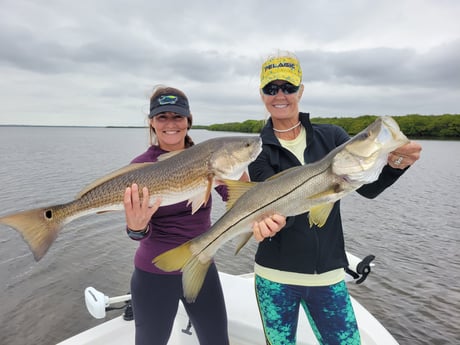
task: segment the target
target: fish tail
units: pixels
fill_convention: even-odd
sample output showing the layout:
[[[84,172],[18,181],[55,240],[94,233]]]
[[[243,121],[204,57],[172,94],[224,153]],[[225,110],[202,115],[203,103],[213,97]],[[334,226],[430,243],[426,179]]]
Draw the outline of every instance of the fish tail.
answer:
[[[188,302],[194,302],[203,284],[206,274],[211,263],[211,258],[207,259],[203,262],[200,260],[199,255],[193,254],[191,247],[192,241],[189,241],[175,248],[161,254],[154,258],[152,262],[159,268],[167,272],[180,270],[183,272],[182,279],[184,296]]]
[[[194,302],[196,299],[201,289],[209,267],[211,263],[211,259],[204,262],[200,261],[198,256],[194,256],[185,266],[183,270],[182,280],[184,296],[189,303]]]
[[[50,212],[49,209],[41,208],[21,212],[3,217],[0,218],[0,222],[13,228],[21,234],[25,241],[29,246],[33,254],[36,261],[39,261],[46,253],[51,245],[55,240],[63,225],[61,221],[55,219]]]
[[[189,241],[177,247],[167,251],[155,257],[152,261],[157,267],[164,271],[169,272],[174,271],[181,270],[192,257],[192,252],[190,248],[191,242]]]

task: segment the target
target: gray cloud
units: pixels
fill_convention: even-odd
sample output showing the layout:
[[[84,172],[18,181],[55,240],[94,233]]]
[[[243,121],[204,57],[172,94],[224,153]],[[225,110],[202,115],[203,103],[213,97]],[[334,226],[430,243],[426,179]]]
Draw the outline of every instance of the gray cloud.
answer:
[[[357,85],[393,85],[423,87],[440,87],[447,88],[460,86],[460,70],[458,66],[460,59],[460,39],[431,49],[425,53],[418,53],[413,49],[376,48],[353,50],[342,52],[302,51],[297,54],[301,60],[304,72],[304,80],[309,81],[326,81]]]
[[[459,112],[460,69],[456,67],[460,58],[460,25],[455,15],[460,12],[460,2],[453,0],[419,2],[414,0],[362,2],[358,0],[346,1],[308,1],[296,0],[285,2],[235,0],[231,2],[202,1],[195,3],[184,1],[163,2],[134,0],[128,4],[122,0],[72,1],[53,0],[45,1],[3,0],[0,16],[0,89],[0,124],[15,123],[37,123],[37,116],[44,124],[81,124],[102,125],[143,123],[148,96],[155,84],[168,84],[184,89],[190,97],[197,124],[265,117],[265,112],[258,96],[258,73],[263,58],[277,49],[287,49],[295,52],[301,61],[307,90],[302,101],[302,110],[321,116],[355,116],[369,112],[386,114]]]

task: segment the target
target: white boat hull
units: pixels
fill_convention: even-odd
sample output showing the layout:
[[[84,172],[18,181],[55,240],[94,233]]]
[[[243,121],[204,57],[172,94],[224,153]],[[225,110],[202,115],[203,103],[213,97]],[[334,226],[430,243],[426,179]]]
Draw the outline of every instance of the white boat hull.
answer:
[[[265,341],[254,292],[254,280],[252,274],[240,276],[231,275],[224,273],[220,273],[226,304],[229,323],[230,344],[235,345],[264,345]],[[62,342],[58,345],[134,345],[134,321],[125,321],[121,316],[79,334]],[[398,344],[391,334],[360,304],[352,296],[352,301],[361,335],[363,345],[394,345]],[[184,308],[180,305],[169,344],[174,345],[200,345],[192,327],[190,335],[181,331],[188,325],[188,318]],[[297,345],[309,345],[318,344],[304,313],[300,312],[297,341]]]

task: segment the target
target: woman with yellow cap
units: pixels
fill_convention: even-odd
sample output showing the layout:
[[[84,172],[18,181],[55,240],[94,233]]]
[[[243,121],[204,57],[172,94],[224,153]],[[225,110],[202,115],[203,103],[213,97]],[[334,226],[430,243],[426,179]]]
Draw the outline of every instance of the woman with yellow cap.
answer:
[[[344,278],[344,268],[348,267],[340,212],[340,201],[335,204],[325,225],[320,229],[309,226],[308,213],[286,218],[286,224],[281,231],[266,221],[254,225],[254,236],[260,242],[255,257],[255,281],[256,293],[267,344],[295,345],[299,306],[303,307],[320,344],[360,344],[360,336]],[[350,138],[341,127],[325,124],[311,124],[308,113],[299,112],[299,102],[304,91],[301,66],[295,55],[288,52],[280,52],[263,63],[261,73],[260,96],[270,116],[261,133],[263,151],[249,167],[251,181],[263,181],[275,174],[294,166],[315,162]],[[361,187],[358,192],[365,197],[374,198],[398,179],[419,157],[421,149],[419,144],[411,142],[389,155],[389,160],[377,181]]]

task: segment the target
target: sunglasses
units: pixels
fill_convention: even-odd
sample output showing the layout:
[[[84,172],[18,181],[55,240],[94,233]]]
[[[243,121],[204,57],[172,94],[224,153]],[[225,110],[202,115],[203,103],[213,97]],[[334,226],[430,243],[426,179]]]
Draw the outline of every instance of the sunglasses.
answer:
[[[273,96],[277,94],[280,89],[281,89],[284,94],[292,94],[298,91],[300,86],[296,86],[292,84],[288,83],[286,83],[279,85],[272,83],[268,84],[262,88],[262,92],[266,95],[270,95]]]

